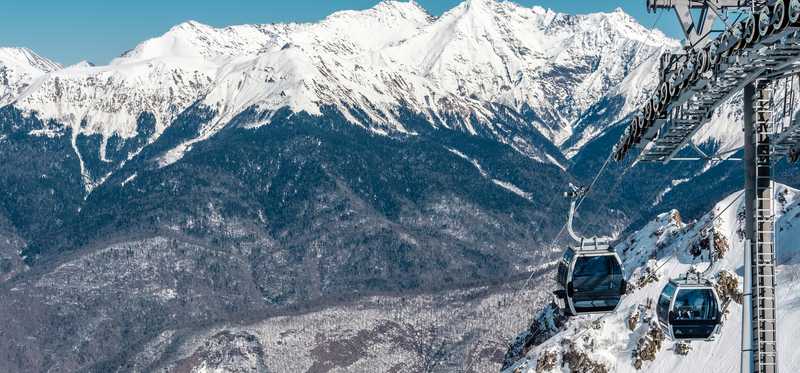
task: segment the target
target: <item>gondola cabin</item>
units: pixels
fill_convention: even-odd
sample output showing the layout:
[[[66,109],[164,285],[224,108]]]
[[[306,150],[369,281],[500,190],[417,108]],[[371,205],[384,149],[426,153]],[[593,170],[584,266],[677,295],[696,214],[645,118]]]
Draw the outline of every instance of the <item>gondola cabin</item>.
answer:
[[[708,340],[719,330],[722,312],[719,297],[712,283],[697,276],[683,276],[679,278],[670,280],[661,292],[657,305],[657,316],[660,324],[668,336],[676,340]]]
[[[571,247],[567,248],[558,266],[557,279],[561,289],[555,292],[564,302],[565,314],[574,315],[611,312],[616,309],[626,288],[622,263],[616,252],[606,246],[599,246],[593,245],[588,249],[584,248],[577,250]]]

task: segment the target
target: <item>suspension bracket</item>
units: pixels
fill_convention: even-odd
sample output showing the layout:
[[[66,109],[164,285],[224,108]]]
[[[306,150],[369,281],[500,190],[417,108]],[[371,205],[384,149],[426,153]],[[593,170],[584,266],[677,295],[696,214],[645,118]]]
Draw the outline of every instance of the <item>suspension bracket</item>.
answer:
[[[675,12],[683,31],[689,45],[693,47],[703,47],[711,40],[708,37],[712,30],[715,21],[719,18],[726,19],[725,11],[729,9],[742,8],[751,6],[751,0],[647,0],[647,8],[648,12],[655,12],[661,9],[673,9]],[[696,22],[692,12],[694,10],[699,10],[699,16]]]

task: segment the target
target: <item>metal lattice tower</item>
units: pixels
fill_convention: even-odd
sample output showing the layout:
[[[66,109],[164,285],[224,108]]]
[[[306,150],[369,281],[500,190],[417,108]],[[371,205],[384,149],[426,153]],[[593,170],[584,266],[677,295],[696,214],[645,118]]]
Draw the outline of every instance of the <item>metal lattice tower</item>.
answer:
[[[751,278],[749,285],[748,300],[745,305],[752,313],[746,313],[743,318],[749,316],[752,320],[743,320],[743,329],[750,327],[749,341],[743,338],[743,348],[750,356],[751,370],[758,373],[777,373],[777,326],[775,290],[774,199],[774,191],[771,173],[771,140],[773,129],[771,106],[772,91],[767,80],[761,79],[744,88],[745,114],[745,153],[744,166],[746,173],[746,238],[749,249],[749,263]],[[748,363],[743,359],[743,364]]]

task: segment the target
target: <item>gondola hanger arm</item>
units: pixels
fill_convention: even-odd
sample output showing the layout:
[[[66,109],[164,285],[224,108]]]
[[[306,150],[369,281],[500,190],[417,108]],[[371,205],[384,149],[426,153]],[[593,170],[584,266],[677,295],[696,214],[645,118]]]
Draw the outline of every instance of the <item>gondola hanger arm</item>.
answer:
[[[575,232],[573,226],[574,216],[576,211],[578,199],[579,200],[585,196],[586,188],[578,187],[570,183],[569,186],[571,190],[565,193],[565,197],[570,198],[570,207],[567,224],[567,231],[571,238],[580,244],[580,248],[583,249],[585,243],[596,247],[608,245],[607,240],[597,238],[596,236],[589,238],[582,237]]]

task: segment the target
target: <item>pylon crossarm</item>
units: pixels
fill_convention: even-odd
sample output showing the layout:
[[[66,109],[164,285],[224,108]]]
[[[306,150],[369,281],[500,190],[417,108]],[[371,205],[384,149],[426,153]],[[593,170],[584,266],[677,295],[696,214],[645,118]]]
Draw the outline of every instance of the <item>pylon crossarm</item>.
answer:
[[[614,159],[621,161],[635,147],[641,148],[637,161],[666,163],[675,158],[702,126],[708,122],[717,108],[756,79],[778,80],[797,73],[800,65],[800,0],[776,0],[763,2],[708,0],[647,0],[648,8],[653,11],[667,8],[675,10],[691,46],[677,53],[669,52],[662,60],[657,87],[650,98],[640,110],[635,112],[622,138],[614,147]],[[711,37],[710,18],[721,18],[719,14],[734,11],[747,16],[736,21],[703,45],[697,43],[699,37]],[[786,136],[788,143],[773,147],[777,155],[788,155],[793,159],[800,158],[800,129],[795,133]],[[693,11],[700,15],[698,21],[692,18]]]

